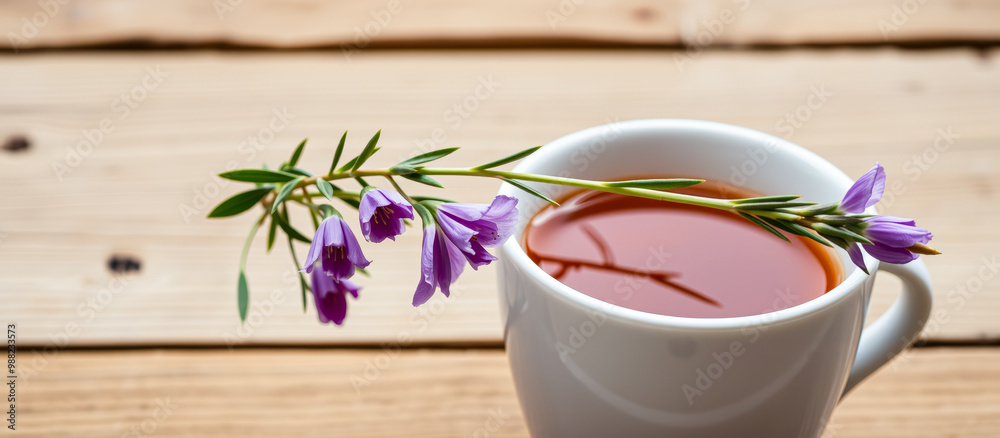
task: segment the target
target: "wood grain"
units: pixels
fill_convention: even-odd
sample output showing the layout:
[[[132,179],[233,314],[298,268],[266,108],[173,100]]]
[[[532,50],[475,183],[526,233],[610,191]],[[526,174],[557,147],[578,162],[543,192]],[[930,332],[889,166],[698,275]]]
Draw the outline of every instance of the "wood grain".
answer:
[[[822,0],[802,4],[788,0],[716,0],[707,2],[634,0],[513,0],[500,3],[459,1],[415,2],[400,0],[326,1],[236,0],[182,0],[167,2],[116,0],[44,0],[0,3],[0,47],[14,48],[69,47],[142,41],[170,45],[228,44],[238,46],[285,48],[304,47],[328,47],[341,49],[346,56],[370,47],[435,45],[454,46],[594,44],[631,45],[687,45],[696,50],[714,45],[883,43],[953,41],[998,41],[1000,30],[995,24],[1000,14],[1000,4],[987,0],[901,1],[897,0],[851,1]]]
[[[946,255],[927,260],[936,286],[937,312],[924,338],[939,340],[996,340],[1000,335],[1000,285],[994,274],[1000,232],[995,225],[1000,193],[1000,124],[1000,85],[996,52],[953,50],[916,53],[886,50],[826,52],[706,53],[679,69],[669,52],[546,51],[542,52],[372,52],[351,61],[323,54],[159,53],[49,54],[0,58],[6,79],[0,87],[0,141],[23,136],[31,145],[25,150],[0,152],[0,318],[19,322],[23,345],[125,345],[374,344],[385,342],[500,345],[501,330],[492,268],[464,275],[456,297],[416,309],[409,305],[418,274],[419,234],[412,231],[394,243],[365,246],[375,272],[342,328],[319,325],[311,306],[304,316],[284,244],[265,256],[263,235],[258,235],[248,269],[254,306],[247,326],[239,326],[235,303],[238,255],[253,218],[204,220],[208,207],[240,189],[212,176],[231,167],[281,163],[302,138],[311,137],[302,166],[324,171],[340,133],[350,128],[349,145],[357,150],[380,127],[384,149],[371,163],[385,166],[430,147],[461,146],[465,149],[441,161],[445,165],[477,163],[587,127],[618,120],[676,117],[722,121],[789,137],[857,176],[878,160],[886,166],[891,182],[886,212],[913,218],[935,232],[935,245]],[[498,187],[495,182],[441,179],[452,186],[448,196],[469,202],[485,202]],[[141,270],[120,277],[109,273],[108,260],[116,254],[136,258]],[[872,314],[885,308],[898,284],[881,279]],[[802,110],[819,87],[832,94],[819,110]],[[956,136],[941,153],[933,149],[940,132],[950,129]],[[104,118],[113,130],[88,146]],[[121,100],[123,94],[145,97],[132,108]],[[796,111],[809,116],[788,133]],[[261,137],[261,151],[247,144],[248,137]],[[275,113],[290,113],[286,127]]]
[[[79,437],[121,436],[135,429],[160,437],[223,436],[268,437],[272,436],[407,437],[467,437],[490,430],[489,436],[522,437],[527,435],[503,351],[494,350],[448,351],[405,351],[392,356],[378,350],[324,350],[252,349],[230,353],[224,350],[148,350],[100,352],[68,351],[52,356],[43,370],[20,386],[19,435],[33,437],[73,435]],[[993,437],[1000,424],[1000,353],[994,349],[968,348],[960,349],[920,349],[907,352],[901,360],[879,372],[846,398],[836,412],[824,437]],[[383,356],[384,367],[363,380],[366,368]],[[355,386],[355,380],[371,383]]]

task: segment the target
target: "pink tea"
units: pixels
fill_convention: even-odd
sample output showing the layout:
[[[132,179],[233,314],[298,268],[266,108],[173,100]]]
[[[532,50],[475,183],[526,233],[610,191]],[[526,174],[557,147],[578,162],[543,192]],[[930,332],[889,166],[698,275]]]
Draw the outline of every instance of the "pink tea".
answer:
[[[579,292],[622,307],[663,315],[710,318],[755,315],[788,308],[821,296],[841,282],[842,268],[833,251],[803,237],[789,235],[790,244],[730,212],[594,191],[580,191],[564,199],[559,207],[547,207],[537,214],[526,228],[523,244],[529,257],[550,275]],[[717,198],[749,197],[754,195],[727,185],[707,182],[678,192]]]

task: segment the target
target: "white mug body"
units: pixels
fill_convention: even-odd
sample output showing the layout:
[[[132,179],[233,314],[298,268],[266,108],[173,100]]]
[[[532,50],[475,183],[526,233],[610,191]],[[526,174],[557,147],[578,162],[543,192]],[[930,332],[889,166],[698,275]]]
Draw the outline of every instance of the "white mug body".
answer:
[[[732,436],[815,437],[821,434],[846,388],[881,366],[918,333],[930,307],[929,285],[909,286],[910,306],[882,325],[894,325],[875,338],[864,362],[852,375],[874,277],[854,267],[845,252],[837,253],[846,273],[841,283],[828,293],[800,305],[760,315],[728,318],[689,318],[658,315],[613,305],[573,290],[542,271],[521,249],[524,226],[545,203],[505,184],[500,193],[519,198],[519,228],[500,250],[500,296],[505,345],[522,409],[533,437],[719,437]],[[797,194],[812,202],[836,202],[853,182],[845,173],[810,151],[768,134],[719,123],[688,120],[636,120],[590,128],[553,141],[517,165],[517,171],[599,180],[615,180],[637,176],[698,177],[722,182],[765,194]],[[572,191],[568,188],[543,184],[530,184],[543,193],[556,199]],[[866,267],[874,274],[879,270],[879,261],[866,256]],[[915,276],[927,278],[922,262],[914,262]]]

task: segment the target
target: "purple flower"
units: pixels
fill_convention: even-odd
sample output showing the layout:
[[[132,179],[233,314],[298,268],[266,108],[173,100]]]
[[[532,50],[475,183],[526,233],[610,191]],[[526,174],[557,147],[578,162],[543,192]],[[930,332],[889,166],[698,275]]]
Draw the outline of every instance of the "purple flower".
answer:
[[[851,260],[859,267],[867,272],[863,259],[862,250],[879,260],[895,264],[904,264],[916,259],[919,255],[910,250],[915,245],[928,243],[933,237],[929,231],[916,226],[915,220],[882,215],[866,218],[861,225],[863,229],[862,234],[873,243],[861,245],[852,242],[847,248]],[[860,213],[878,202],[884,194],[886,176],[883,167],[877,163],[853,184],[840,203],[840,210],[845,213]]]
[[[404,219],[414,219],[413,207],[398,193],[391,190],[373,189],[366,192],[360,202],[359,215],[362,234],[369,242],[378,243],[388,238],[393,240],[405,231]]]
[[[917,244],[927,244],[933,237],[932,233],[925,229],[915,226],[915,220],[884,215],[869,218],[865,220],[866,226],[864,230],[865,237],[872,241],[874,245],[866,245],[865,249],[870,254],[880,260],[897,264],[906,263],[915,259],[919,256],[905,249]]]
[[[324,220],[317,229],[305,261],[304,271],[308,273],[313,272],[315,262],[321,259],[321,269],[328,276],[334,279],[339,280],[350,278],[355,273],[355,267],[366,268],[371,262],[364,257],[358,242],[352,231],[344,220],[337,216],[331,216]]]
[[[337,280],[326,275],[317,270],[312,273],[312,291],[319,318],[322,323],[332,322],[340,326],[346,317],[347,307],[346,293],[350,293],[354,298],[358,298],[358,292],[362,287],[348,280]]]
[[[861,177],[849,188],[840,204],[840,209],[847,213],[861,213],[869,207],[877,203],[882,197],[884,193],[886,176],[883,167],[876,163],[872,168]]]
[[[470,204],[446,203],[439,206],[437,212],[437,221],[446,236],[462,253],[474,269],[497,259],[483,248],[502,245],[511,235],[517,222],[517,199],[499,194],[490,205],[482,204]]]
[[[421,262],[421,279],[418,285],[413,298],[413,305],[418,306],[428,301],[436,289],[440,288],[445,297],[450,295],[450,286],[460,275],[464,267],[464,262],[462,258],[462,253],[445,235],[443,231],[434,225],[429,225],[424,228]]]
[[[864,263],[863,254],[860,245],[856,243],[850,243],[848,247],[847,246],[847,251],[853,263],[857,266],[863,271],[867,274],[870,274],[866,267]]]
[[[876,259],[893,264],[904,264],[914,260],[920,256],[909,250],[912,246],[919,244],[927,244],[933,237],[932,233],[925,229],[915,226],[915,220],[883,215],[865,219],[863,235],[874,244],[863,246],[864,250]],[[854,263],[865,270],[859,246],[855,244],[849,247],[848,251]]]

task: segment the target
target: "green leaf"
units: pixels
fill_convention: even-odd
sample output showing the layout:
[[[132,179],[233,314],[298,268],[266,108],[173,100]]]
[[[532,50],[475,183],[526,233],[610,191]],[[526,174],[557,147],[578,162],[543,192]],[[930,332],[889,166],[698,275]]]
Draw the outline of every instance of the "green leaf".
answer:
[[[311,288],[308,285],[303,274],[299,273],[300,286],[302,299],[303,310],[304,314],[307,310],[307,300],[308,292],[311,292]]]
[[[830,203],[824,204],[811,206],[803,208],[797,210],[796,213],[805,216],[812,216],[822,214],[829,214],[835,212],[839,207],[839,203]]]
[[[546,201],[556,206],[559,206],[559,203],[539,192],[533,188],[519,181],[512,179],[508,178],[504,178],[503,181],[527,193],[537,197]]]
[[[677,179],[656,179],[638,180],[611,182],[604,183],[605,186],[612,187],[638,188],[656,190],[668,190],[689,187],[702,183],[705,180],[676,178]]]
[[[356,171],[376,152],[376,146],[381,134],[381,129],[374,134],[374,135],[363,150],[359,155],[351,170]]]
[[[845,240],[838,237],[832,236],[824,236],[827,240],[836,245],[846,250],[852,244]]]
[[[397,175],[401,175],[408,174],[416,172],[418,168],[413,166],[407,165],[397,164],[397,165],[390,167],[389,170],[392,174]]]
[[[255,205],[269,193],[272,191],[272,187],[264,187],[242,192],[231,197],[222,202],[211,211],[208,216],[209,218],[233,216],[248,210]]]
[[[272,249],[275,238],[276,237],[277,221],[274,217],[273,213],[269,226],[269,230],[267,248],[267,253]]]
[[[238,307],[241,323],[246,321],[247,311],[248,313],[249,296],[248,285],[244,271],[241,270],[239,274],[238,285]]]
[[[423,153],[398,163],[397,166],[412,166],[436,160],[446,156],[460,149],[459,147],[439,149]]]
[[[411,174],[401,175],[401,177],[417,182],[431,186],[439,188],[443,188],[445,187],[432,178],[428,176],[416,173]]]
[[[298,168],[294,167],[285,167],[283,170],[288,173],[290,173],[302,176],[308,177],[312,177],[314,175],[313,174],[303,169]]]
[[[762,220],[775,227],[796,235],[808,238],[828,247],[832,247],[832,245],[817,234],[804,227],[793,222],[783,221],[765,217],[761,217]]]
[[[289,182],[284,184],[281,189],[278,193],[272,204],[271,214],[273,214],[281,203],[296,187],[296,185],[306,178],[302,176],[300,176]]]
[[[791,241],[779,231],[774,228],[766,223],[755,217],[751,215],[741,212],[737,212],[737,214],[746,219],[761,227],[787,242]]]
[[[816,203],[810,202],[762,202],[758,203],[748,203],[735,205],[735,208],[743,210],[773,210],[781,208],[787,208],[809,206],[816,205]]]
[[[308,140],[308,138],[304,138],[301,142],[297,147],[291,157],[288,163],[288,167],[295,167]]]
[[[855,233],[843,228],[831,226],[824,223],[812,223],[812,228],[826,236],[832,236],[849,241],[867,244],[873,244],[870,240],[859,234]]]
[[[818,243],[828,247],[833,247],[833,245],[818,234],[810,232],[806,228],[796,224],[791,224],[794,226],[791,228],[797,228],[801,230],[801,232],[794,233],[801,236],[806,237]]]
[[[336,168],[342,155],[345,145],[347,133],[346,129],[342,136],[336,149],[335,154],[330,167],[328,174],[332,174]]]
[[[360,157],[360,155],[355,157],[348,161],[345,165],[340,167],[336,172],[343,172],[353,168]],[[372,154],[377,153],[382,147],[377,147]]]
[[[773,196],[759,197],[740,199],[731,200],[730,202],[734,204],[746,204],[750,203],[773,202],[786,202],[794,200],[802,197],[798,195],[782,195],[780,196]]]
[[[813,220],[833,225],[854,225],[864,223],[863,219],[859,218],[839,215],[815,215]]]
[[[244,182],[265,183],[282,183],[290,181],[296,178],[296,175],[280,171],[257,169],[240,169],[219,174],[220,177],[236,181]]]
[[[424,196],[412,196],[412,200],[413,199],[418,202],[425,201],[436,201],[448,203],[453,203],[458,202],[450,199],[436,197]]]
[[[293,227],[291,225],[286,217],[280,214],[275,214],[277,215],[271,216],[278,220],[278,224],[285,233],[292,239],[298,240],[307,243],[311,243],[311,239],[301,233]]]
[[[332,201],[333,199],[334,188],[329,182],[321,178],[317,178],[316,183],[317,187],[324,197]]]
[[[536,146],[497,160],[473,168],[470,170],[484,170],[510,163],[521,159],[530,155],[543,146]]]

